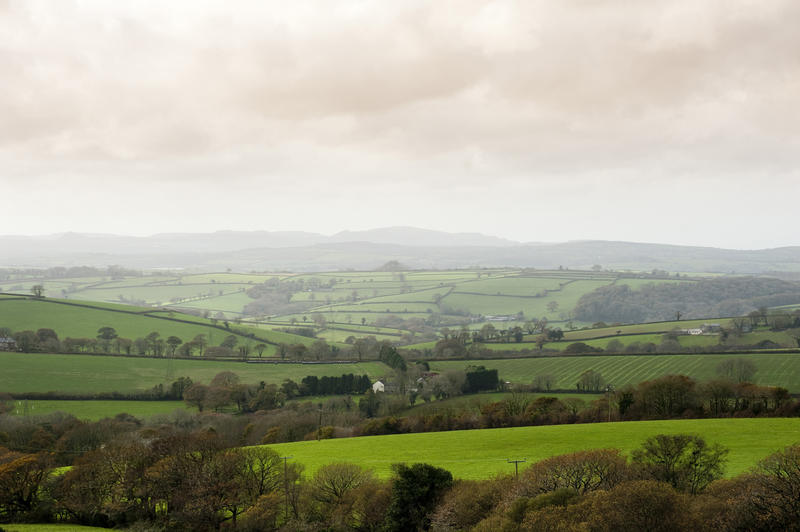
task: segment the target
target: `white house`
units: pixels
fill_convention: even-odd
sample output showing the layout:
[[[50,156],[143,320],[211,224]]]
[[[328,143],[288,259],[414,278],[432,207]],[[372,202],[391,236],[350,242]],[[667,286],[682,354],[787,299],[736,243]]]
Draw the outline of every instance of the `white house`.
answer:
[[[385,392],[385,383],[380,380],[378,380],[372,385],[372,389],[374,393],[383,392]]]

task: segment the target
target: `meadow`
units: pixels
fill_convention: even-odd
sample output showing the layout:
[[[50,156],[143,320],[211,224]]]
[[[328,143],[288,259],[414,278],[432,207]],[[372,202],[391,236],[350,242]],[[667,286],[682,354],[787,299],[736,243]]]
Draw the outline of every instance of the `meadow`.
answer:
[[[24,416],[39,416],[59,412],[70,414],[79,419],[93,421],[125,413],[141,419],[159,414],[168,414],[178,409],[183,410],[195,410],[181,401],[138,401],[92,400],[88,401],[74,400],[15,400],[11,415]]]
[[[325,376],[338,376],[349,373],[366,374],[373,378],[378,378],[390,373],[389,368],[380,362],[347,363],[337,364],[266,363],[262,364],[233,361],[215,361],[133,357],[16,353],[0,352],[0,391],[10,393],[59,391],[73,393],[130,392],[147,390],[159,384],[167,384],[182,376],[190,377],[193,381],[207,383],[219,372],[232,371],[238,375],[243,383],[256,384],[262,381],[279,384],[285,379],[292,379],[298,382],[307,375]]]
[[[36,523],[38,524],[3,524],[2,529],[8,532],[96,532],[102,530],[110,530],[105,528],[87,526],[71,524]]]
[[[800,418],[754,418],[750,419],[719,419],[624,422],[565,425],[408,434],[296,442],[269,446],[284,456],[291,456],[292,461],[304,465],[308,476],[324,464],[339,462],[353,462],[371,470],[382,479],[391,476],[391,464],[425,462],[451,471],[456,478],[475,479],[491,478],[498,474],[512,474],[515,468],[507,459],[527,459],[527,465],[551,456],[587,449],[602,448],[616,448],[627,453],[640,446],[647,437],[663,433],[697,433],[709,443],[719,443],[730,450],[726,472],[726,476],[734,476],[747,470],[769,454],[800,441]]]
[[[79,302],[54,299],[19,298],[3,297],[0,301],[0,325],[15,331],[49,328],[54,330],[60,338],[96,338],[99,327],[114,327],[120,337],[132,339],[144,337],[155,331],[165,338],[174,335],[187,342],[198,335],[205,335],[208,345],[218,345],[223,339],[232,334],[239,337],[240,342],[254,344],[261,340],[248,338],[245,334],[253,334],[269,343],[263,356],[275,355],[275,343],[295,343],[312,344],[314,339],[277,331],[263,330],[243,324],[234,324],[231,329],[223,329],[220,322],[198,317],[171,311],[149,310],[138,307],[109,303]]]
[[[379,312],[445,312],[455,309],[485,314],[512,314],[522,311],[529,317],[546,317],[551,321],[562,321],[583,293],[612,282],[624,282],[632,285],[662,281],[643,279],[621,279],[614,273],[577,271],[528,271],[516,269],[461,270],[388,272],[324,272],[309,274],[247,274],[214,272],[202,274],[183,274],[178,272],[122,277],[93,277],[58,279],[14,279],[0,282],[0,291],[27,293],[34,284],[43,284],[47,296],[112,303],[136,302],[151,307],[163,306],[221,313],[227,318],[242,316],[243,308],[253,300],[245,293],[248,288],[269,281],[305,281],[307,289],[292,294],[292,301],[308,302],[310,313],[325,312],[339,315],[345,312],[358,312],[354,305],[366,305]],[[554,301],[558,306],[557,311],[549,311],[546,305]],[[377,316],[370,315],[366,317],[371,324]]]
[[[750,354],[730,354],[633,355],[558,356],[534,358],[470,360],[460,361],[435,361],[430,363],[431,371],[445,371],[449,369],[462,369],[470,365],[483,365],[491,369],[497,369],[501,379],[515,383],[531,384],[536,376],[551,375],[555,378],[554,389],[574,389],[581,373],[590,369],[601,373],[606,382],[617,388],[670,374],[683,374],[698,380],[708,380],[717,377],[716,368],[725,359],[744,359],[752,361],[758,369],[754,379],[757,384],[784,387],[794,393],[800,392],[800,353],[754,353]]]

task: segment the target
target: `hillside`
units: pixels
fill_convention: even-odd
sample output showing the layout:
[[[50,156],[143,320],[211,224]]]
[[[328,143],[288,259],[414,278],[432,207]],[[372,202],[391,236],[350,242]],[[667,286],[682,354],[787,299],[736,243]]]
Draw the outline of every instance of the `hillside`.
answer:
[[[0,326],[15,332],[27,330],[51,329],[61,338],[96,338],[101,327],[112,327],[119,337],[131,340],[148,336],[155,332],[165,339],[170,336],[176,336],[185,343],[202,334],[208,345],[217,345],[232,334],[241,343],[254,344],[260,342],[266,344],[263,355],[270,356],[275,354],[277,345],[281,343],[295,343],[310,344],[312,340],[305,337],[275,331],[256,329],[243,325],[182,314],[178,312],[158,309],[149,310],[126,305],[78,301],[17,295],[2,294],[0,298]]]
[[[697,433],[710,442],[719,443],[731,449],[726,474],[731,476],[741,473],[775,450],[796,442],[800,433],[800,418],[783,419],[725,419],[657,421],[528,427],[391,435],[288,443],[270,446],[284,456],[292,456],[292,460],[305,465],[309,474],[325,464],[340,461],[342,456],[374,471],[381,477],[388,477],[393,463],[423,461],[450,470],[456,478],[487,479],[502,473],[513,473],[513,464],[506,463],[508,459],[527,459],[528,464],[551,456],[584,449],[601,448],[617,448],[629,453],[649,436],[664,433]]]

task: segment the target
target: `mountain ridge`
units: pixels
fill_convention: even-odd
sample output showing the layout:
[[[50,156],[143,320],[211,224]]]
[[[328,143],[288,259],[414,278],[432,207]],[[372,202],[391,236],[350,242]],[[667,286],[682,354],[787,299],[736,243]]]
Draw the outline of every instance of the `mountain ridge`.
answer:
[[[596,265],[610,269],[650,270],[655,269],[684,272],[749,273],[800,272],[800,245],[756,250],[745,250],[608,240],[581,240],[551,243],[531,242],[524,243],[478,233],[453,233],[401,226],[358,231],[342,231],[331,236],[301,231],[219,231],[212,233],[162,233],[144,237],[104,234],[64,233],[35,236],[13,235],[0,236],[0,267],[45,267],[69,265],[105,266],[113,264],[142,269],[171,268],[206,270],[213,269],[314,271],[348,269],[373,269],[393,259],[414,268],[512,267],[589,269]]]

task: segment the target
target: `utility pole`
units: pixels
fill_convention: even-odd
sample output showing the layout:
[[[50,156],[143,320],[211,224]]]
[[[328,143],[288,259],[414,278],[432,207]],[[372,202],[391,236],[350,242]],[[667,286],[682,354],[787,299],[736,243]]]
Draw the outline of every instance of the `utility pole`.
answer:
[[[288,488],[288,467],[287,463],[288,459],[294,458],[291,456],[284,456],[279,458],[284,459],[284,481],[285,503],[285,521],[288,522],[289,501]]]
[[[608,422],[611,422],[611,392],[613,391],[613,387],[610,383],[606,387],[607,400],[608,404]]]
[[[507,463],[514,463],[515,467],[515,479],[519,478],[518,477],[518,464],[521,463],[525,463],[527,459],[519,459],[515,460],[507,459]]]

